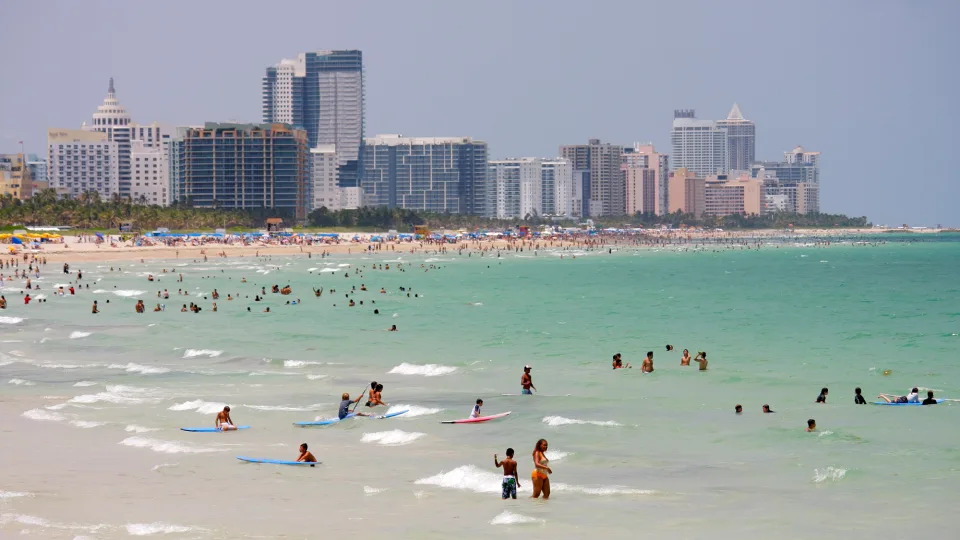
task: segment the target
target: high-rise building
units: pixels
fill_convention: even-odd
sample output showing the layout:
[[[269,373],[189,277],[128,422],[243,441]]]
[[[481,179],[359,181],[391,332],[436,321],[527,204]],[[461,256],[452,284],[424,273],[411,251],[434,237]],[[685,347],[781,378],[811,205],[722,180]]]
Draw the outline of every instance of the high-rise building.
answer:
[[[489,161],[488,181],[493,187],[495,194],[492,216],[500,219],[517,218],[543,214],[543,183],[542,160],[538,158],[527,157]]]
[[[728,169],[727,131],[713,121],[696,119],[694,110],[675,110],[671,136],[672,150],[670,166],[673,171],[684,168],[701,177],[717,174],[724,174]],[[670,202],[671,207],[675,206]]]
[[[368,206],[383,206],[441,213],[455,213],[488,216],[494,211],[487,205],[493,198],[487,178],[487,143],[466,137],[446,138],[418,138],[395,135],[380,135],[364,140],[361,204]]]
[[[730,179],[722,175],[705,178],[705,215],[724,216],[733,214],[750,215],[759,215],[764,213],[764,196],[763,181],[751,177],[745,172],[735,179]]]
[[[625,177],[626,201],[626,215],[632,215],[637,212],[648,213],[662,215],[668,206],[667,195],[668,195],[667,182],[669,175],[669,156],[657,152],[652,144],[642,144],[636,143],[631,147],[625,147],[622,157]],[[641,192],[637,180],[643,180],[648,198],[651,194],[654,198],[652,202],[642,203],[638,197]],[[647,169],[651,171],[653,175],[652,180],[648,180],[650,173],[627,172],[632,168]],[[652,181],[652,186],[646,183]]]
[[[633,215],[637,213],[646,214],[658,214],[659,207],[658,203],[660,192],[656,177],[656,171],[639,165],[624,164],[623,168],[625,176],[626,204],[626,215]]]
[[[0,154],[0,195],[9,195],[16,199],[25,200],[30,198],[39,191],[49,187],[46,178],[45,160],[42,179],[33,173],[35,169],[31,164],[31,157],[33,162],[37,162],[36,155],[16,154]]]
[[[541,160],[542,215],[573,217],[572,200],[573,169],[570,162],[562,158],[554,158]]]
[[[311,181],[311,205],[310,210],[316,210],[322,208],[332,211],[343,209],[341,190],[338,186],[336,178],[337,168],[337,159],[335,145],[330,144],[316,146],[310,149]]]
[[[129,196],[134,203],[139,204],[166,206],[170,205],[170,193],[168,163],[161,148],[147,146],[146,140],[136,139],[131,142],[131,182]]]
[[[764,180],[764,189],[768,202],[768,210],[773,211],[779,210],[798,214],[815,213],[820,212],[819,193],[819,174],[820,152],[808,152],[800,145],[792,150],[784,153],[784,160],[780,162],[763,161],[752,163],[750,176]]]
[[[359,167],[364,139],[364,76],[361,50],[329,50],[302,53],[295,59],[284,59],[280,63],[268,68],[262,82],[262,100],[263,120],[266,124],[280,122],[303,128],[307,131],[309,148],[322,144],[336,145],[338,160],[338,184],[342,187],[357,186],[359,181]]]
[[[694,172],[685,168],[680,168],[670,173],[668,182],[669,196],[669,213],[679,212],[691,214],[698,219],[705,212],[705,179],[697,176]]]
[[[32,180],[36,183],[44,185],[48,185],[48,167],[46,157],[40,157],[35,154],[27,154],[27,163],[31,176]]]
[[[716,127],[726,129],[727,158],[726,171],[749,171],[755,159],[755,123],[744,118],[738,105],[734,103],[726,119],[717,121]]]
[[[288,211],[298,220],[305,220],[308,203],[309,169],[306,131],[283,124],[248,124],[208,123],[202,128],[187,128],[184,135],[173,142],[171,161],[176,171],[176,191],[181,201],[195,207],[231,209],[275,209]]]
[[[119,192],[119,143],[115,140],[110,140],[107,133],[98,131],[61,129],[51,128],[48,132],[48,176],[50,187],[68,196],[77,197],[88,191],[96,191],[101,199],[109,199]]]
[[[621,166],[622,146],[602,142],[598,139],[590,139],[586,145],[565,145],[560,147],[560,156],[570,161],[574,176],[573,199],[581,206],[573,210],[575,215],[586,217],[595,216],[624,215],[625,211],[625,195],[624,176]]]

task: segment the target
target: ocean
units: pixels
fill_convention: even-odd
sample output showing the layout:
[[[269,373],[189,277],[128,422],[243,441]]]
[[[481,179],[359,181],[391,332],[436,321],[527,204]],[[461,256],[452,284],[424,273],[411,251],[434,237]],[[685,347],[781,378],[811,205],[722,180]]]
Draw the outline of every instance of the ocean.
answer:
[[[360,255],[86,263],[77,296],[55,296],[54,289],[71,281],[52,262],[32,284],[42,286],[31,305],[23,306],[20,280],[1,289],[11,306],[0,314],[0,470],[0,537],[325,538],[349,533],[397,538],[584,537],[629,538],[831,538],[956,534],[949,504],[960,499],[960,403],[923,407],[856,406],[853,400],[855,386],[872,402],[879,393],[905,394],[914,386],[960,400],[960,280],[960,235],[914,237],[878,236],[862,241],[764,243],[760,249],[726,246],[516,251],[431,255],[390,252]],[[296,428],[292,422],[335,416],[341,393],[354,395],[379,380],[389,409],[411,411],[392,419],[356,419],[320,428]],[[549,501],[530,500],[531,451],[540,437],[550,442],[552,496]],[[522,484],[518,501],[500,501],[500,475],[492,462],[514,447]],[[314,468],[245,464],[235,455],[294,460],[303,441],[322,463]],[[180,426],[209,426],[226,403],[235,421],[252,429],[228,433],[186,433]],[[467,417],[476,398],[484,399],[484,414],[512,411],[505,419],[474,425],[444,425],[440,421]],[[679,366],[682,349],[708,352],[709,370]],[[524,364],[530,364],[539,396],[517,396],[519,382]],[[654,351],[655,372],[643,375],[638,367],[647,351]],[[634,369],[611,370],[611,356],[619,351]],[[269,292],[273,284],[293,287],[289,297]],[[813,403],[822,387],[830,388],[826,405]],[[190,301],[202,306],[201,313],[179,312]],[[147,313],[134,313],[135,300],[144,299]],[[213,288],[219,290],[218,312],[211,311]],[[817,432],[804,432],[808,418],[816,419]],[[102,313],[89,313],[95,299]]]

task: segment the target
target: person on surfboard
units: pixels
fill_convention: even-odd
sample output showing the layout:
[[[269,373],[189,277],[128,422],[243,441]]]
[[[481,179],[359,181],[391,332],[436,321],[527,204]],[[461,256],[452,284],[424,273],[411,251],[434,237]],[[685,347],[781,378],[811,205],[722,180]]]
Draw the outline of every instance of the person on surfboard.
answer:
[[[350,398],[349,393],[342,393],[342,400],[339,407],[338,414],[338,418],[341,420],[347,417],[350,412],[349,408],[351,404],[358,403],[363,398],[364,392],[362,392],[356,399],[352,400]],[[366,413],[356,412],[356,416],[368,416]]]
[[[222,431],[236,430],[237,428],[230,416],[230,406],[225,406],[222,411],[218,413],[215,422],[215,426]]]
[[[521,394],[532,395],[534,390],[537,390],[532,381],[532,377],[530,373],[531,369],[532,369],[530,365],[525,365],[521,379],[521,383],[522,389]]]
[[[308,451],[308,447],[307,443],[302,443],[299,448],[300,454],[296,461],[299,462],[317,462],[317,460],[312,453]]]
[[[483,404],[483,400],[478,398],[470,414],[469,418],[476,418],[480,417],[480,411]]]

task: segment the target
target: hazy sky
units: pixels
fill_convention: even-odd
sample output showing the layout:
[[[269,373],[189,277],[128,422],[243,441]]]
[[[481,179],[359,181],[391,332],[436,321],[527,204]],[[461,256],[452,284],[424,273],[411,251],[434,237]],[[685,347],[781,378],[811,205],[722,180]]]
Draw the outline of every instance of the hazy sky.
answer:
[[[0,0],[0,152],[15,152],[23,139],[28,152],[45,154],[47,127],[80,127],[104,97],[109,76],[115,77],[119,101],[141,123],[197,124],[206,121],[261,121],[260,88],[264,67],[307,50],[361,48],[366,68],[366,134],[397,133],[413,136],[471,136],[488,142],[491,158],[526,155],[555,156],[558,146],[597,138],[623,144],[652,141],[666,153],[674,108],[696,108],[698,118],[721,119],[736,100],[747,118],[757,122],[757,159],[776,160],[797,144],[822,152],[821,201],[823,211],[867,216],[876,224],[960,225],[960,176],[951,165],[958,140],[958,1],[611,1],[352,1],[82,1],[57,2]]]

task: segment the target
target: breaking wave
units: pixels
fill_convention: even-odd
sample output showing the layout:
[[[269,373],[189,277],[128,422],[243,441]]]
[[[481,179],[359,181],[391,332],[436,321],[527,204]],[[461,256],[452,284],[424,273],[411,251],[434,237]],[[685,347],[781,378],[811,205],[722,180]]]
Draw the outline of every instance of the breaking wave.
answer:
[[[415,364],[403,363],[392,368],[388,373],[391,374],[412,375],[433,376],[438,376],[450,374],[457,370],[456,367],[433,364],[417,365]]]

